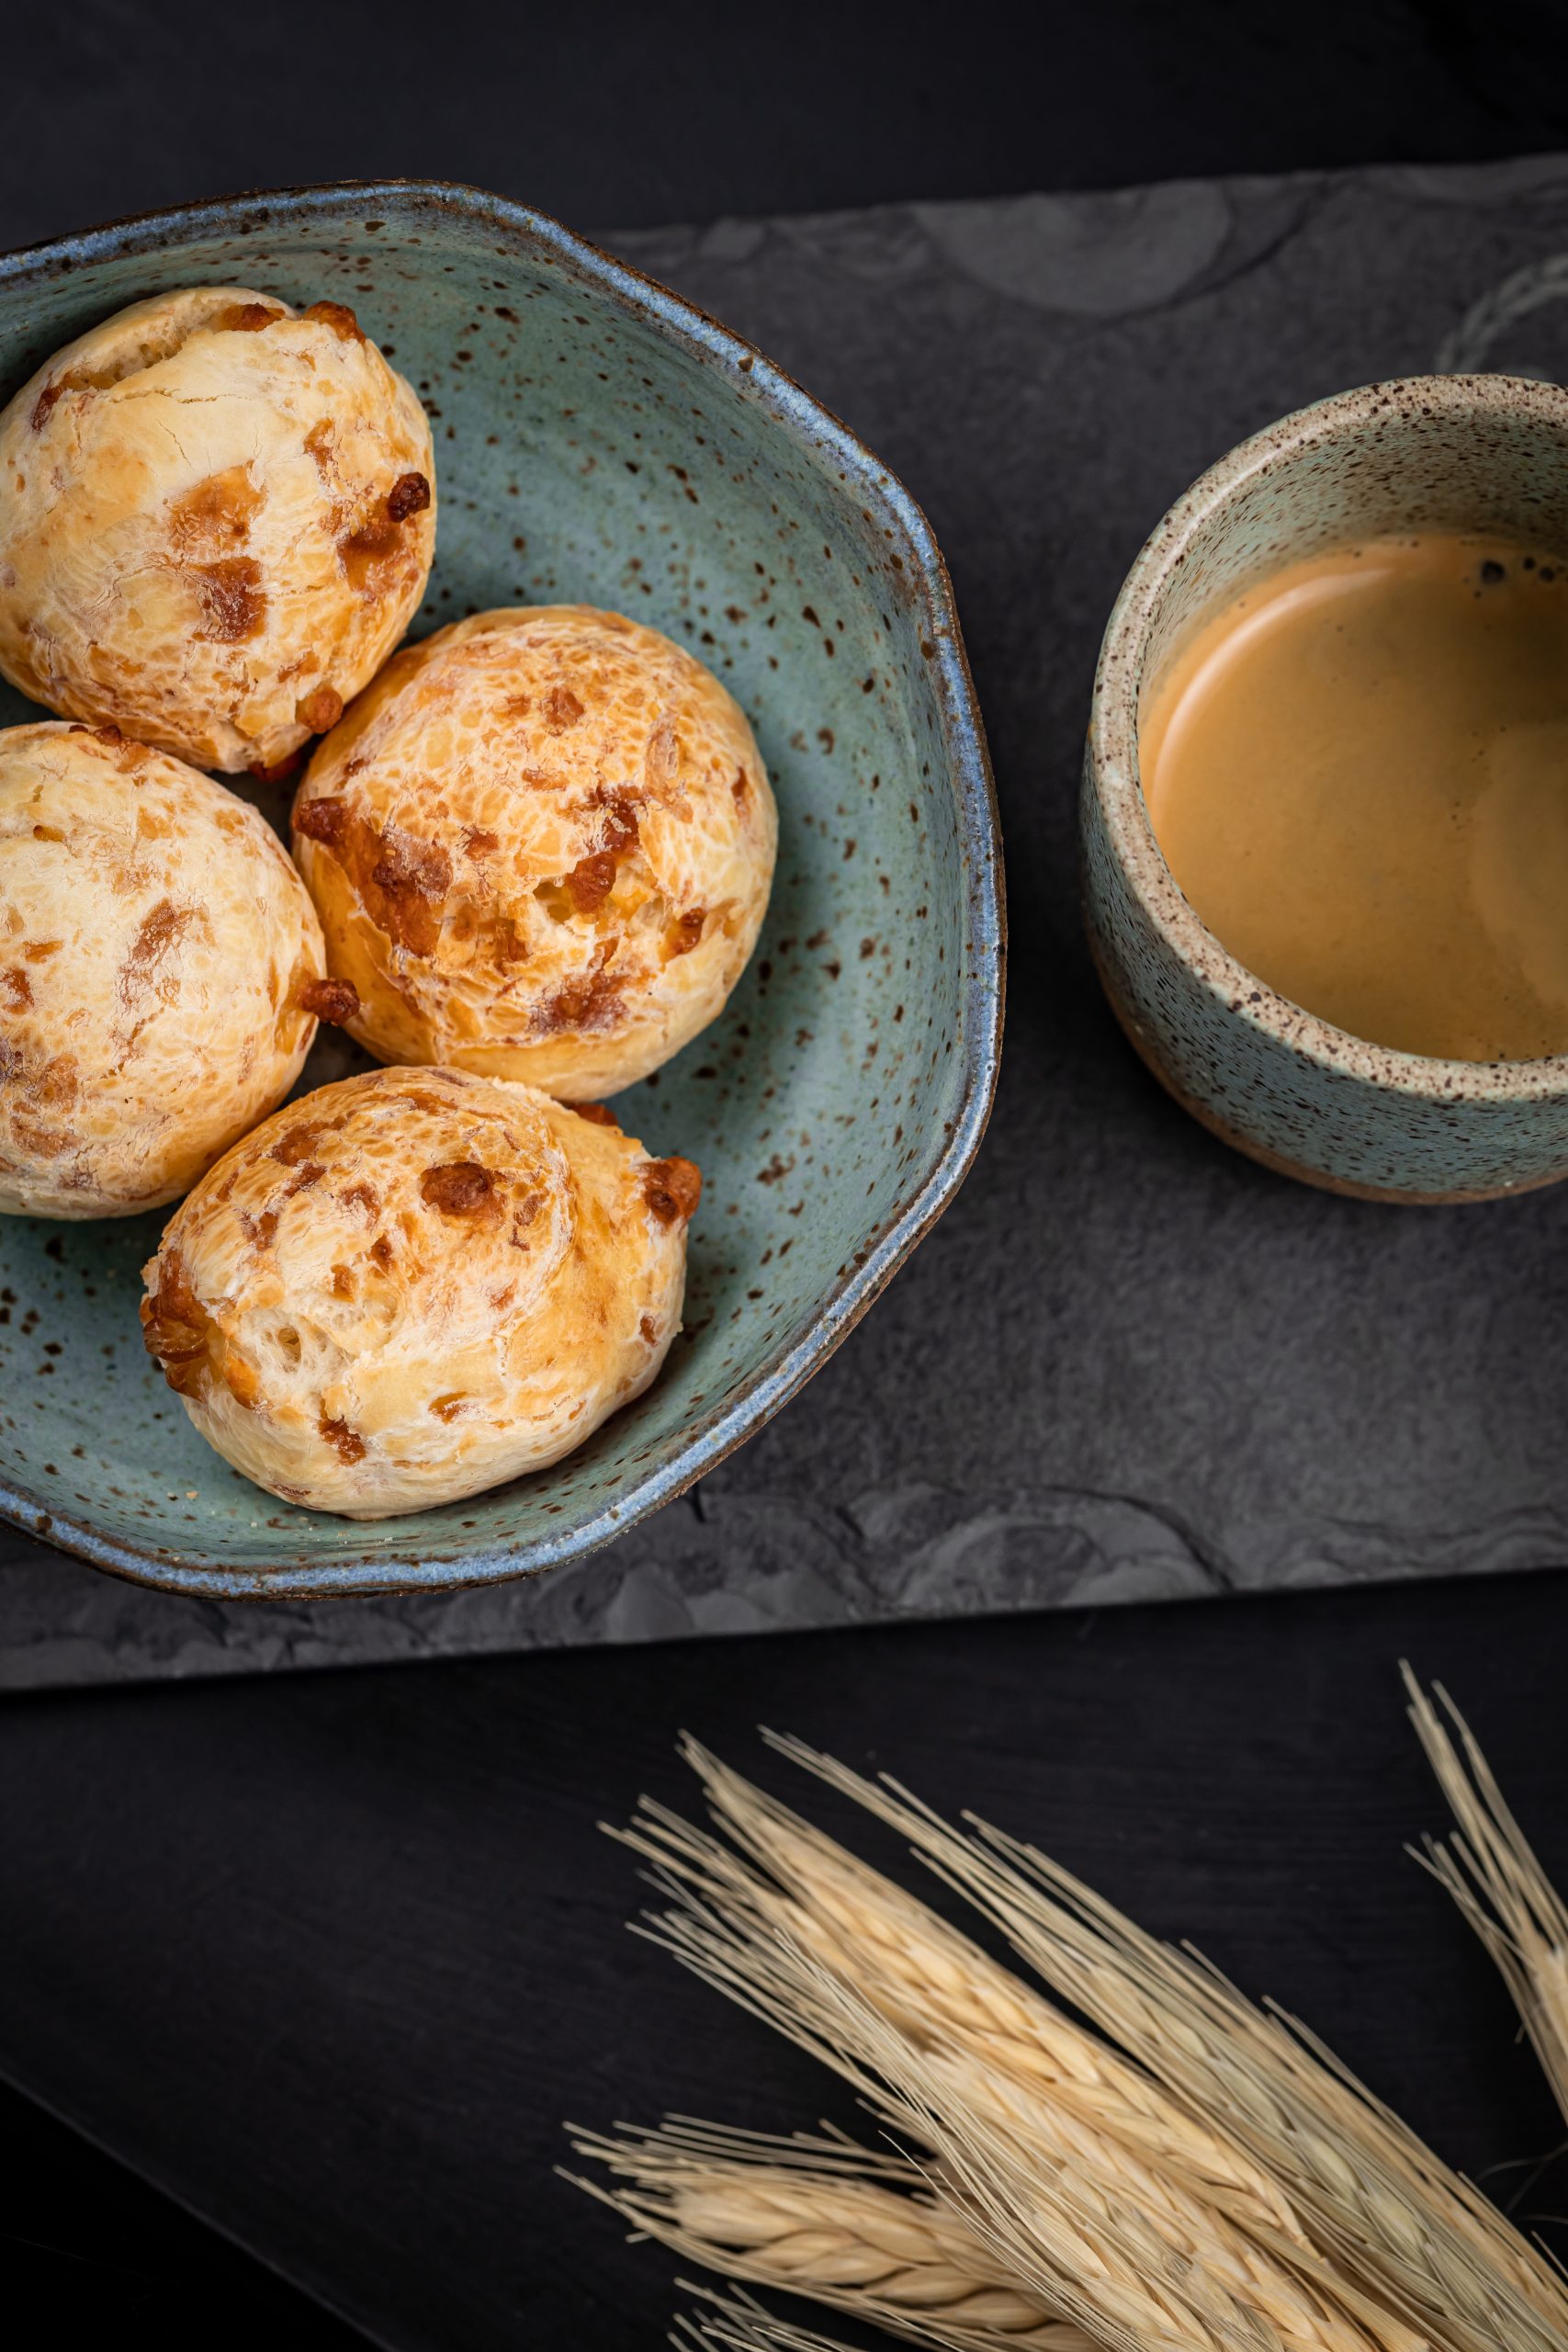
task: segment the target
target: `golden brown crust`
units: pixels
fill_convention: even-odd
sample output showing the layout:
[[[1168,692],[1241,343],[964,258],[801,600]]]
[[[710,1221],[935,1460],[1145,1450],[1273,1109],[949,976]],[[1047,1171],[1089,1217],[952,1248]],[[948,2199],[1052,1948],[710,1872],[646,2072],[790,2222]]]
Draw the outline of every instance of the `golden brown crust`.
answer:
[[[130,1214],[172,1199],[285,1095],[298,1076],[317,1024],[311,990],[325,986],[321,936],[307,894],[277,839],[256,811],[214,781],[110,729],[44,722],[0,731],[0,1212],[71,1217]]]
[[[371,1050],[390,1062],[435,1062],[527,1080],[570,1100],[612,1092],[649,1073],[716,1016],[752,950],[766,905],[776,845],[776,814],[766,775],[745,716],[712,674],[670,639],[618,616],[584,607],[535,607],[479,614],[399,653],[317,750],[295,805],[295,853],[322,920],[332,970],[355,985],[362,1010],[348,1026]]]
[[[322,1089],[283,1110],[231,1149],[175,1213],[145,1274],[144,1338],[197,1429],[243,1474],[288,1499],[358,1518],[379,1518],[462,1498],[559,1459],[654,1378],[680,1322],[691,1182],[668,1216],[671,1188],[653,1172],[691,1163],[650,1160],[638,1143],[526,1087],[438,1069],[383,1069]]]
[[[0,672],[29,696],[67,716],[107,722],[204,768],[271,770],[338,715],[400,638],[422,595],[434,547],[434,466],[428,424],[417,399],[341,305],[315,304],[299,317],[284,303],[242,288],[201,288],[154,299],[117,314],[56,354],[0,415]]]

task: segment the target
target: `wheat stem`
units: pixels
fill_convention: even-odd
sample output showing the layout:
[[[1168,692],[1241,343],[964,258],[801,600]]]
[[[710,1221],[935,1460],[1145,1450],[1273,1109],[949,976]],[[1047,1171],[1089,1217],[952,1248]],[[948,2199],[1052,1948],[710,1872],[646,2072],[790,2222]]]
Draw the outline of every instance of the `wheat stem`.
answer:
[[[1406,1663],[1402,1665],[1411,1720],[1460,1826],[1450,1842],[1428,1839],[1417,1856],[1447,1889],[1500,1971],[1562,2111],[1568,2118],[1568,1907],[1564,1906],[1516,1821],[1468,1725],[1439,1683],[1433,1693],[1451,1722],[1458,1745]]]

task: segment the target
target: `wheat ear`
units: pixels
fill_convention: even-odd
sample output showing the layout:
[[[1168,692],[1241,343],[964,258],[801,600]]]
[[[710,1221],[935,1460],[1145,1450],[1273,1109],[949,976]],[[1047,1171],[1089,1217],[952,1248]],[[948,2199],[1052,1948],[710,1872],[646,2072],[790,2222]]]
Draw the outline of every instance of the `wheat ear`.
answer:
[[[986,2165],[1032,2185],[1024,2208],[1046,2218],[1027,2242],[1029,2272],[1019,2283],[1103,2343],[1136,2352],[1151,2347],[1299,2347],[1301,2352],[1410,2352],[1431,2338],[1339,2281],[1302,2236],[1279,2194],[1220,2137],[919,1904],[696,1750],[694,1754],[733,1835],[792,1878],[787,1898],[745,1860],[661,1809],[647,1808],[627,1840],[658,1864],[656,1881],[675,1904],[645,1929],[707,1980],[792,2038],[852,2082],[900,2139],[934,2150],[952,2177],[963,2175],[967,2138],[988,2142]],[[979,2215],[989,2211],[984,2187],[971,2180],[964,2192]],[[992,2237],[1007,2271],[1019,2251],[1004,2232]],[[1007,2195],[989,2201],[1027,2233]]]
[[[1439,1683],[1433,1694],[1450,1720],[1452,1735],[1406,1663],[1401,1668],[1410,1702],[1408,1713],[1459,1826],[1451,1841],[1427,1839],[1420,1859],[1449,1892],[1501,1973],[1562,2111],[1568,2118],[1568,1913],[1516,1821],[1468,1725]]]
[[[798,2135],[784,2141],[674,2120],[657,2131],[572,2134],[576,2150],[632,2186],[606,2189],[581,2181],[631,2225],[705,2267],[755,2284],[793,2290],[917,2343],[964,2352],[1097,2352],[1090,2339],[1005,2277],[987,2245],[959,2215],[919,2191],[914,2168],[842,2140]]]
[[[794,1741],[773,1739],[774,1747],[906,1835],[919,1856],[1000,1928],[1024,1961],[1192,2111],[1213,2118],[1280,2186],[1298,2217],[1344,2279],[1438,2346],[1471,2352],[1568,2352],[1568,2293],[1561,2278],[1469,2183],[1451,2172],[1298,2025],[1258,2009],[1195,1957],[1156,1941],[1040,1852],[969,1816],[973,1834],[956,1833],[891,1780],[871,1782]]]
[[[1292,2244],[1252,2236],[1194,2194],[1178,2162],[1168,2170],[1136,2160],[1114,2139],[1099,2143],[1079,2130],[1059,2137],[1050,2107],[980,2060],[931,2048],[917,2051],[847,1984],[830,1980],[818,1989],[842,2046],[855,2050],[883,2086],[878,2103],[897,2138],[931,2151],[927,2177],[943,2198],[955,2203],[1005,2272],[1111,2352],[1438,2352],[1432,2340],[1337,2289],[1327,2267]]]
[[[1239,2222],[1306,2244],[1299,2223],[1278,2187],[1229,2141],[921,1903],[684,1736],[680,1752],[698,1775],[716,1818],[741,1849],[739,1855],[660,1805],[644,1800],[630,1829],[609,1831],[655,1865],[655,1882],[679,1906],[649,1924],[655,1938],[731,1996],[783,2024],[759,1955],[783,1937],[857,1991],[919,2046],[939,2037],[948,2049],[980,2055],[1100,2136],[1116,2136],[1133,2154],[1179,2168]],[[834,2053],[807,2040],[813,2053],[834,2064]],[[737,1938],[751,1956],[737,1967]]]

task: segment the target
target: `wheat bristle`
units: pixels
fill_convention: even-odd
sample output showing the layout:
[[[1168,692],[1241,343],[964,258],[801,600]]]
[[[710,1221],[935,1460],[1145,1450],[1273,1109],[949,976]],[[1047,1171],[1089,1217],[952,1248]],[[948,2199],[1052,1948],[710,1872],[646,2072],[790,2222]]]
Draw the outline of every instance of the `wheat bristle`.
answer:
[[[705,2308],[699,2312],[680,2314],[668,2340],[680,2352],[694,2352],[694,2348],[722,2347],[722,2352],[850,2352],[838,2341],[774,2316],[748,2294],[718,2295],[712,2290],[680,2282],[699,2297]]]
[[[1409,1716],[1459,1826],[1450,1840],[1427,1839],[1420,1859],[1449,1893],[1502,1974],[1562,2112],[1568,2118],[1568,1911],[1515,1819],[1471,1730],[1440,1683],[1428,1698],[1407,1664],[1402,1664]],[[1434,1697],[1450,1720],[1452,1734],[1439,1716]]]

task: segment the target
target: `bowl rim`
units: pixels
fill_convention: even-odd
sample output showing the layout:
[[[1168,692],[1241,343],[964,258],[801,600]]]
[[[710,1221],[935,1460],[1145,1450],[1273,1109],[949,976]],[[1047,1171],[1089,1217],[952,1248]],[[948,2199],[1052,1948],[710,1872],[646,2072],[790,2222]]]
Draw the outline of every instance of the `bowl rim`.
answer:
[[[999,824],[989,754],[945,561],[919,503],[854,433],[753,345],[683,298],[534,207],[463,184],[411,176],[243,192],[141,213],[0,254],[0,292],[54,280],[95,263],[176,247],[216,227],[263,230],[282,217],[334,222],[374,206],[402,220],[452,212],[491,227],[512,250],[556,266],[673,345],[722,371],[818,463],[830,462],[891,530],[925,622],[920,648],[933,673],[958,835],[964,914],[958,1022],[962,1088],[957,1114],[901,1205],[871,1234],[808,1315],[798,1319],[728,1404],[697,1415],[664,1458],[635,1476],[624,1494],[571,1527],[518,1547],[484,1548],[454,1562],[421,1561],[415,1533],[408,1555],[369,1554],[252,1566],[201,1552],[107,1535],[88,1520],[0,1477],[0,1518],[99,1567],[151,1587],[219,1600],[291,1600],[444,1590],[535,1577],[587,1555],[635,1526],[713,1470],[789,1401],[838,1348],[955,1195],[980,1146],[995,1093],[1003,1022],[1007,932]]]
[[[1107,841],[1136,899],[1167,947],[1228,1013],[1336,1077],[1442,1105],[1556,1101],[1568,1094],[1568,1055],[1485,1063],[1419,1055],[1365,1040],[1296,1004],[1256,975],[1205,925],[1181,890],[1155,834],[1143,788],[1138,754],[1138,698],[1143,651],[1161,602],[1186,559],[1196,536],[1243,488],[1320,447],[1395,415],[1478,417],[1534,412],[1568,439],[1568,390],[1530,379],[1478,374],[1385,379],[1317,400],[1260,429],[1222,456],[1168,509],[1134,560],[1108,620],[1093,685],[1087,773],[1104,820]]]

